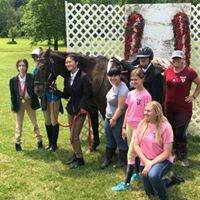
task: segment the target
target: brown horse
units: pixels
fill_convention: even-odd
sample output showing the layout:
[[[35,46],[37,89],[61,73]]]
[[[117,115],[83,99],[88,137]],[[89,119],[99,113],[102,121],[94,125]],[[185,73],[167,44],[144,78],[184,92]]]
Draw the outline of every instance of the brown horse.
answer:
[[[111,85],[108,80],[107,75],[107,66],[109,60],[105,57],[101,56],[95,57],[91,57],[80,54],[78,54],[79,60],[78,67],[83,71],[88,74],[88,75],[91,80],[92,84],[93,96],[88,102],[90,108],[89,112],[91,116],[91,121],[93,132],[93,147],[95,150],[99,143],[99,139],[98,126],[99,126],[98,119],[98,109],[104,118],[105,114],[106,104],[106,95],[111,87]],[[68,53],[56,51],[53,51],[49,50],[42,52],[38,60],[36,68],[37,73],[35,77],[34,88],[35,93],[39,96],[43,96],[48,89],[51,83],[55,80],[58,75],[65,77],[67,73],[70,73],[66,70],[65,63],[65,59]],[[111,65],[115,65],[114,61]]]
[[[91,108],[90,112],[94,139],[94,143],[98,144],[99,139],[98,128],[98,109],[104,118],[105,114],[106,104],[106,95],[111,87],[111,85],[108,80],[107,75],[107,68],[109,61],[106,57],[100,56],[94,57],[88,56],[78,53],[77,54],[79,57],[79,62],[78,67],[83,71],[87,73],[90,78],[92,83],[93,97],[89,102]],[[65,59],[68,54],[67,52],[52,51],[49,49],[46,51],[42,52],[38,60],[37,67],[37,72],[35,77],[34,88],[35,93],[39,96],[43,96],[50,85],[56,78],[59,74],[60,76],[65,77],[67,73],[70,73],[66,70],[65,63]],[[159,62],[158,58],[154,63],[159,69],[160,71],[164,71],[163,66],[165,64],[162,58]],[[112,67],[120,64],[114,59],[111,63]],[[126,76],[129,77],[129,72]]]
[[[106,94],[111,87],[111,85],[108,80],[107,75],[107,65],[109,60],[105,57],[101,56],[95,57],[88,56],[77,53],[79,57],[79,61],[78,66],[81,70],[87,73],[92,83],[93,97],[91,103],[95,104],[104,118],[105,113],[106,103]],[[65,67],[65,59],[68,53],[64,52],[55,51],[47,50],[40,55],[36,68],[37,68],[37,72],[35,77],[34,88],[35,93],[39,96],[43,96],[47,88],[52,81],[56,79],[56,77],[60,75],[60,76],[65,77],[68,72]],[[113,64],[114,66],[114,61]]]

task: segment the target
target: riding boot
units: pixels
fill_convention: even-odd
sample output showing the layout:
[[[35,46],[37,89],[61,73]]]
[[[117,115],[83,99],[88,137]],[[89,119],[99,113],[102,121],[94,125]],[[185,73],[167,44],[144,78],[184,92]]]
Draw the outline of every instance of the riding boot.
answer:
[[[106,147],[106,153],[105,151],[106,156],[105,154],[105,159],[101,166],[100,167],[101,169],[105,169],[106,168],[111,164],[113,155],[115,150],[116,149]]]
[[[48,147],[47,145],[46,150],[49,150],[51,148],[52,144],[52,138],[53,134],[52,129],[53,129],[52,125],[45,125],[46,130],[48,139]]]
[[[77,161],[77,158],[75,153],[74,153],[71,159],[67,161],[66,165],[67,164],[68,165]]]
[[[53,126],[52,127],[53,132],[52,139],[52,145],[50,149],[50,151],[56,151],[57,149],[57,143],[59,132],[59,125],[57,124]]]
[[[120,149],[119,152],[119,158],[116,164],[112,166],[114,167],[112,168],[116,168],[114,169],[119,168],[125,166],[127,163],[127,150],[124,150]]]
[[[84,165],[85,163],[83,158],[76,158],[76,161],[72,163],[72,166],[71,164],[70,169],[75,169],[79,167]]]

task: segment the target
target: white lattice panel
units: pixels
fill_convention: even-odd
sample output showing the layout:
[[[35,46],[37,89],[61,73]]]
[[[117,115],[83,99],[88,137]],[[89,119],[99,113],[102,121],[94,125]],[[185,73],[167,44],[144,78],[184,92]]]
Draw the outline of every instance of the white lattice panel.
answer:
[[[68,50],[70,51],[81,52],[85,54],[92,55],[103,55],[108,57],[112,57],[114,55],[119,55],[123,56],[124,50],[124,43],[125,21],[125,7],[115,6],[110,5],[106,6],[93,4],[94,5],[84,4],[85,5],[68,3],[66,1],[65,5],[66,9],[66,19],[67,41]],[[191,21],[191,26],[190,24],[191,32],[191,65],[200,73],[200,3],[196,6],[192,6]],[[200,97],[195,101],[194,105],[192,121],[191,121],[189,129],[189,133],[193,134],[200,134]]]
[[[191,21],[190,25],[191,35],[191,66],[193,66],[199,73],[200,71],[200,4],[196,5],[198,6],[192,6]],[[189,133],[193,134],[192,133],[200,135],[200,97],[198,97],[195,101],[194,105],[192,121],[191,121],[189,129]]]
[[[109,5],[109,6],[92,4],[93,5],[85,4],[84,5],[78,4],[74,4],[65,2],[66,10],[66,16],[67,38],[67,45],[69,51],[81,52],[90,55],[102,55],[106,56],[111,57],[115,55],[123,55],[124,49],[124,17],[125,19],[124,11],[124,7]]]

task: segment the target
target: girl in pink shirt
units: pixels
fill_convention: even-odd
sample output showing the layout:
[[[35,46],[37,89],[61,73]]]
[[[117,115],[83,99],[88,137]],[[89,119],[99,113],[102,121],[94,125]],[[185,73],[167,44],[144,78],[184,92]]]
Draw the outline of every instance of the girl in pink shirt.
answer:
[[[143,84],[144,80],[144,72],[139,67],[131,72],[131,83],[135,89],[134,90],[129,92],[125,102],[128,106],[127,110],[126,111],[123,125],[122,136],[125,141],[126,137],[129,147],[127,158],[128,160],[127,171],[125,181],[114,187],[112,187],[112,190],[116,191],[127,190],[131,188],[130,183],[131,179],[134,180],[138,179],[139,175],[139,159],[136,155],[134,151],[134,134],[137,127],[139,123],[144,117],[144,109],[147,103],[151,101],[151,96],[148,91],[144,88]],[[135,168],[135,173],[133,176],[134,168]]]
[[[142,177],[144,185],[144,189],[147,195],[151,196],[152,195],[158,194],[160,200],[167,200],[168,196],[165,182],[162,178],[170,169],[172,165],[173,159],[172,154],[173,132],[171,126],[163,114],[161,105],[155,101],[150,101],[146,106],[144,112],[144,120],[141,121],[135,133],[134,150],[141,160],[141,165]]]

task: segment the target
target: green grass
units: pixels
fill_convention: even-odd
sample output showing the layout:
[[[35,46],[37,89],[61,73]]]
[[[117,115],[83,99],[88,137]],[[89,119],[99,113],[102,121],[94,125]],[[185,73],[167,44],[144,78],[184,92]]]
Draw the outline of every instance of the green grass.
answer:
[[[72,152],[69,140],[69,133],[67,128],[61,128],[58,144],[60,149],[55,153],[50,153],[44,150],[39,151],[35,150],[36,142],[29,119],[25,117],[24,121],[22,146],[25,150],[21,153],[16,153],[14,147],[15,117],[10,111],[10,97],[8,85],[9,79],[17,73],[15,65],[16,60],[20,58],[28,58],[30,66],[28,72],[32,72],[34,65],[31,58],[30,53],[35,47],[29,45],[29,41],[25,39],[17,39],[18,45],[6,45],[7,39],[0,39],[0,89],[1,93],[0,102],[0,183],[0,200],[53,200],[69,200],[73,199],[94,200],[106,199],[111,200],[131,200],[133,199],[144,200],[148,199],[144,193],[143,188],[141,183],[133,183],[133,191],[116,193],[111,191],[111,187],[123,180],[125,171],[121,169],[115,170],[111,167],[107,170],[103,171],[99,170],[99,165],[103,159],[104,147],[104,137],[102,133],[101,138],[102,142],[98,152],[89,154],[85,136],[83,136],[83,148],[86,165],[79,169],[73,170],[69,170],[65,163],[71,157]],[[174,186],[169,189],[169,200],[196,200],[200,199],[200,172],[199,168],[200,164],[200,138],[196,136],[190,136],[189,141],[190,151],[189,156],[191,167],[187,169],[180,166],[180,163],[176,163],[174,167],[176,172],[186,180],[183,184]],[[44,122],[41,110],[37,110],[37,115],[39,123],[43,136],[44,143],[47,143],[46,134],[44,128]],[[67,123],[65,114],[59,119],[63,122]],[[37,46],[47,47],[44,43]],[[65,100],[62,104],[66,105]],[[59,50],[64,50],[64,47]]]

